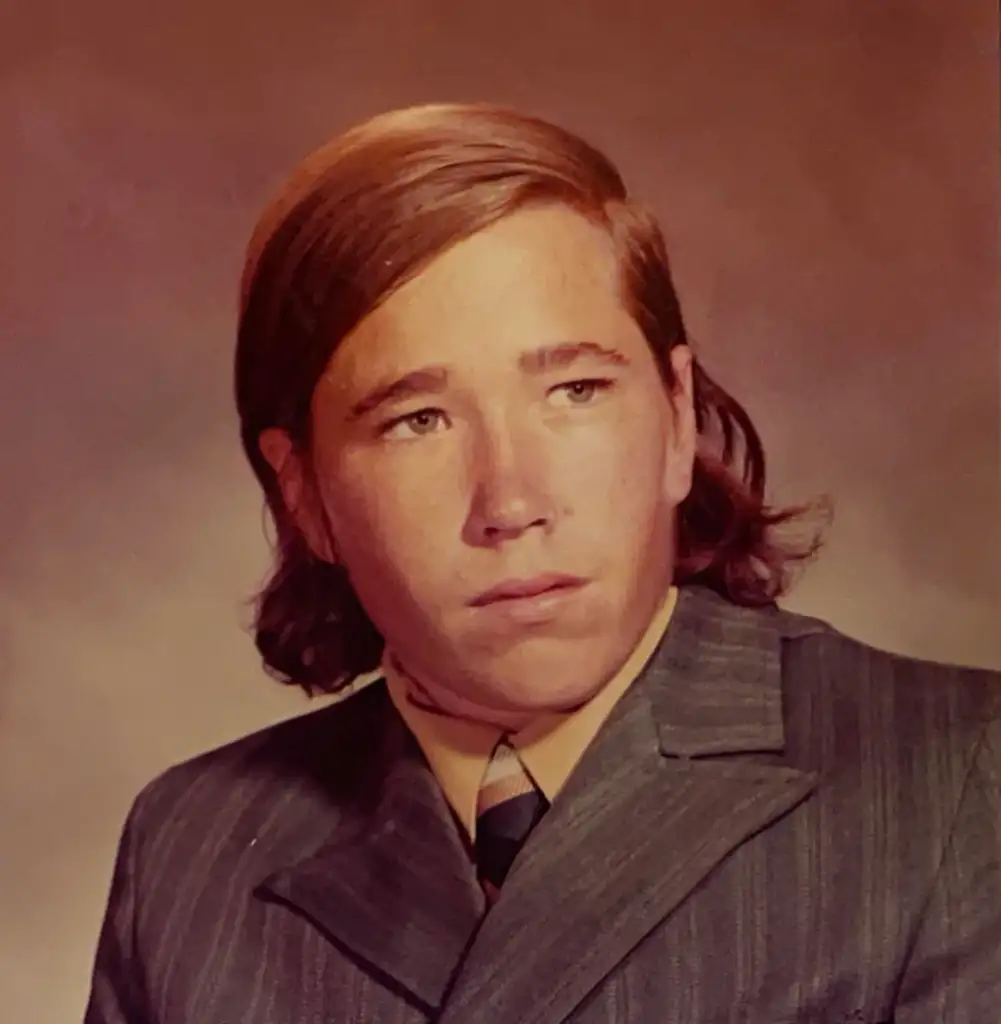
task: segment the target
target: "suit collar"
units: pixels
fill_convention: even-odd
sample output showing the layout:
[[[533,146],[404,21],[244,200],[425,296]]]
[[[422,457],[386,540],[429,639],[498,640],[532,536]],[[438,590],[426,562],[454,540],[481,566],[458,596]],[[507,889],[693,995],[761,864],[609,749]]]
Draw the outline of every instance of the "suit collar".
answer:
[[[750,609],[736,606],[701,587],[682,589],[671,626],[644,680],[663,754],[680,757],[783,751],[784,745],[781,648],[782,642],[775,609]]]
[[[384,694],[385,732],[395,746],[387,747],[380,799],[358,839],[333,838],[313,856],[270,877],[263,890],[308,917],[352,957],[444,1024],[483,1019],[518,1020],[524,1024],[549,1024],[566,1019],[594,987],[651,931],[673,912],[728,853],[803,800],[817,784],[812,775],[738,754],[782,753],[781,639],[773,612],[743,610],[701,589],[683,588],[663,643],[641,677],[619,702],[515,862],[499,901],[487,916],[465,838],[417,746]],[[533,957],[524,957],[524,935],[532,934]]]
[[[481,921],[487,904],[475,874],[470,849],[419,749],[385,695],[381,693],[381,752],[367,771],[378,774],[379,799],[361,822],[339,826],[314,852],[266,877],[257,889],[263,898],[281,903],[306,918],[355,961],[428,1015],[441,1004],[451,979]]]

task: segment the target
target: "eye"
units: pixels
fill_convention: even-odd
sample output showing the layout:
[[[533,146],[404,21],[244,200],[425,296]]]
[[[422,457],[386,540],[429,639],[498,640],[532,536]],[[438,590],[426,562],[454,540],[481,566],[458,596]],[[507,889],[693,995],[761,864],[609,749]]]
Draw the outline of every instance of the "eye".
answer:
[[[405,439],[434,433],[445,420],[444,414],[441,410],[433,408],[425,408],[394,419],[383,425],[379,429],[380,436],[398,439]]]
[[[551,394],[565,396],[566,404],[573,405],[584,405],[592,403],[598,395],[608,390],[614,385],[613,381],[602,378],[584,379],[572,381],[559,385],[552,390]]]

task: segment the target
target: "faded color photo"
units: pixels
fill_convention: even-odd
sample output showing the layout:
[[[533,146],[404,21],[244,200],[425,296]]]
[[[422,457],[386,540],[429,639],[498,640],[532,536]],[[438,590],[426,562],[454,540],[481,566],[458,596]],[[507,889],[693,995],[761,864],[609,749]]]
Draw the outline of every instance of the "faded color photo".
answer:
[[[989,741],[966,744],[965,730],[991,718],[991,670],[1001,668],[997,11],[982,3],[877,5],[593,4],[572,15],[563,5],[378,4],[345,15],[294,2],[278,11],[217,3],[149,14],[104,1],[49,17],[20,11],[5,39],[0,115],[6,127],[0,398],[6,484],[0,564],[0,997],[3,1019],[131,1024],[283,1019],[720,1020],[793,1019],[797,972],[814,963],[815,1020],[871,1019],[978,1021],[989,996],[997,916],[935,930],[907,908],[923,894],[952,922],[964,871],[993,891],[990,803],[957,803],[964,770],[990,777]],[[344,858],[337,902],[304,893],[320,876],[286,871],[290,846],[324,849],[307,826],[368,799],[366,785],[323,810],[302,795],[291,824],[260,775],[237,775],[225,803],[210,802],[223,776],[172,776],[147,801],[125,844],[146,867],[108,893],[122,826],[138,792],[171,764],[329,704],[284,735],[299,762],[369,778],[325,745],[410,743],[392,790],[394,848],[372,846],[366,865],[408,852],[461,878],[424,912],[416,901],[407,940],[442,952],[427,958],[357,923],[408,913],[396,867],[376,877]],[[450,179],[401,196],[392,221],[337,243],[379,260],[341,311],[349,339],[320,367],[307,407],[292,409],[294,346],[334,291],[325,255],[283,292],[281,275],[340,180],[328,141],[351,129],[387,148],[359,181],[403,181],[393,138],[506,160],[553,152],[547,180],[515,198],[488,176],[482,194],[508,211],[475,227],[429,217]],[[923,832],[977,836],[934,894],[906,837],[920,814],[873,848],[859,817],[862,926],[849,915],[790,969],[786,999],[771,965],[806,919],[799,908],[752,894],[785,870],[816,881],[803,850],[838,850],[826,816],[825,759],[882,721],[898,750],[940,750],[938,776],[893,760],[896,792],[935,811]],[[606,931],[631,947],[558,945],[592,933],[581,910],[651,879],[656,829],[677,848],[678,878]],[[724,754],[758,766],[753,797],[710,786],[672,804],[636,780]],[[670,960],[683,935],[727,925],[721,906],[766,925],[723,966]],[[441,715],[496,730],[471,782],[435,731]],[[855,724],[824,731],[823,700],[842,708],[841,678],[911,679],[890,703],[850,689]],[[493,808],[532,796],[525,846],[481,849]],[[777,635],[804,652],[796,699],[769,688],[762,651]],[[271,903],[195,896],[223,863],[260,876]],[[689,664],[726,664],[710,702],[670,710]],[[259,928],[300,965],[278,980],[247,966],[265,948],[224,938]],[[546,988],[530,970],[498,972],[528,930],[562,985]],[[858,925],[870,960],[839,988],[835,939]],[[754,540],[746,524],[802,504],[786,547]],[[521,924],[518,894],[544,894],[568,935]],[[727,422],[750,442],[751,458],[736,491],[725,474]],[[824,876],[815,892],[850,908],[855,875]],[[650,725],[640,705],[652,707],[661,753],[625,774]],[[894,717],[933,678],[942,682],[912,728]],[[749,562],[718,556],[738,509],[741,523]],[[816,559],[806,554],[819,498],[834,508]],[[425,859],[415,812],[452,837]],[[433,222],[442,240],[419,268],[406,262]],[[638,863],[623,875],[605,835],[630,842]],[[796,571],[775,619],[767,610],[783,565]],[[948,979],[949,935],[975,951]],[[274,921],[279,908],[321,921],[312,932]],[[891,966],[912,925],[918,967]],[[553,887],[548,870],[569,856],[584,868]],[[349,623],[350,645],[316,640],[333,621]],[[971,667],[907,674],[908,659]],[[868,747],[862,777],[886,783]],[[718,900],[688,898],[707,876]],[[309,995],[309,964],[328,980]],[[271,606],[250,601],[270,579]],[[311,151],[297,187],[286,176]],[[806,616],[833,623],[847,647]],[[170,847],[191,853],[180,875]]]

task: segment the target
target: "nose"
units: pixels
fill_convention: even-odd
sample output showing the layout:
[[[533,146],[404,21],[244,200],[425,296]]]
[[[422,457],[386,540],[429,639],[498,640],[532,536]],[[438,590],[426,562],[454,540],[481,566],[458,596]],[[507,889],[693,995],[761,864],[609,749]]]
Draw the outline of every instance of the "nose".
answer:
[[[473,490],[464,533],[466,542],[478,547],[491,547],[517,538],[533,528],[549,533],[555,521],[555,510],[549,484],[544,443],[525,429],[519,429],[506,425],[490,430],[484,429],[474,445],[471,453]]]

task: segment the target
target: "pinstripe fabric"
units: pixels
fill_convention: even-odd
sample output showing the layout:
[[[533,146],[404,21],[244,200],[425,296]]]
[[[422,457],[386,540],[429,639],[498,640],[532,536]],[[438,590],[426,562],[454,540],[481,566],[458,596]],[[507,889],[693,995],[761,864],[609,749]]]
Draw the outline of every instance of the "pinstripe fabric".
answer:
[[[917,662],[868,649],[818,622],[781,612],[741,610],[699,589],[685,588],[658,654],[618,705],[526,844],[488,915],[467,840],[382,685],[172,769],[140,793],[125,827],[97,954],[86,1024],[317,1024],[321,1022],[577,1024],[842,1024],[996,1024],[1001,1018],[1001,728],[997,674]]]

